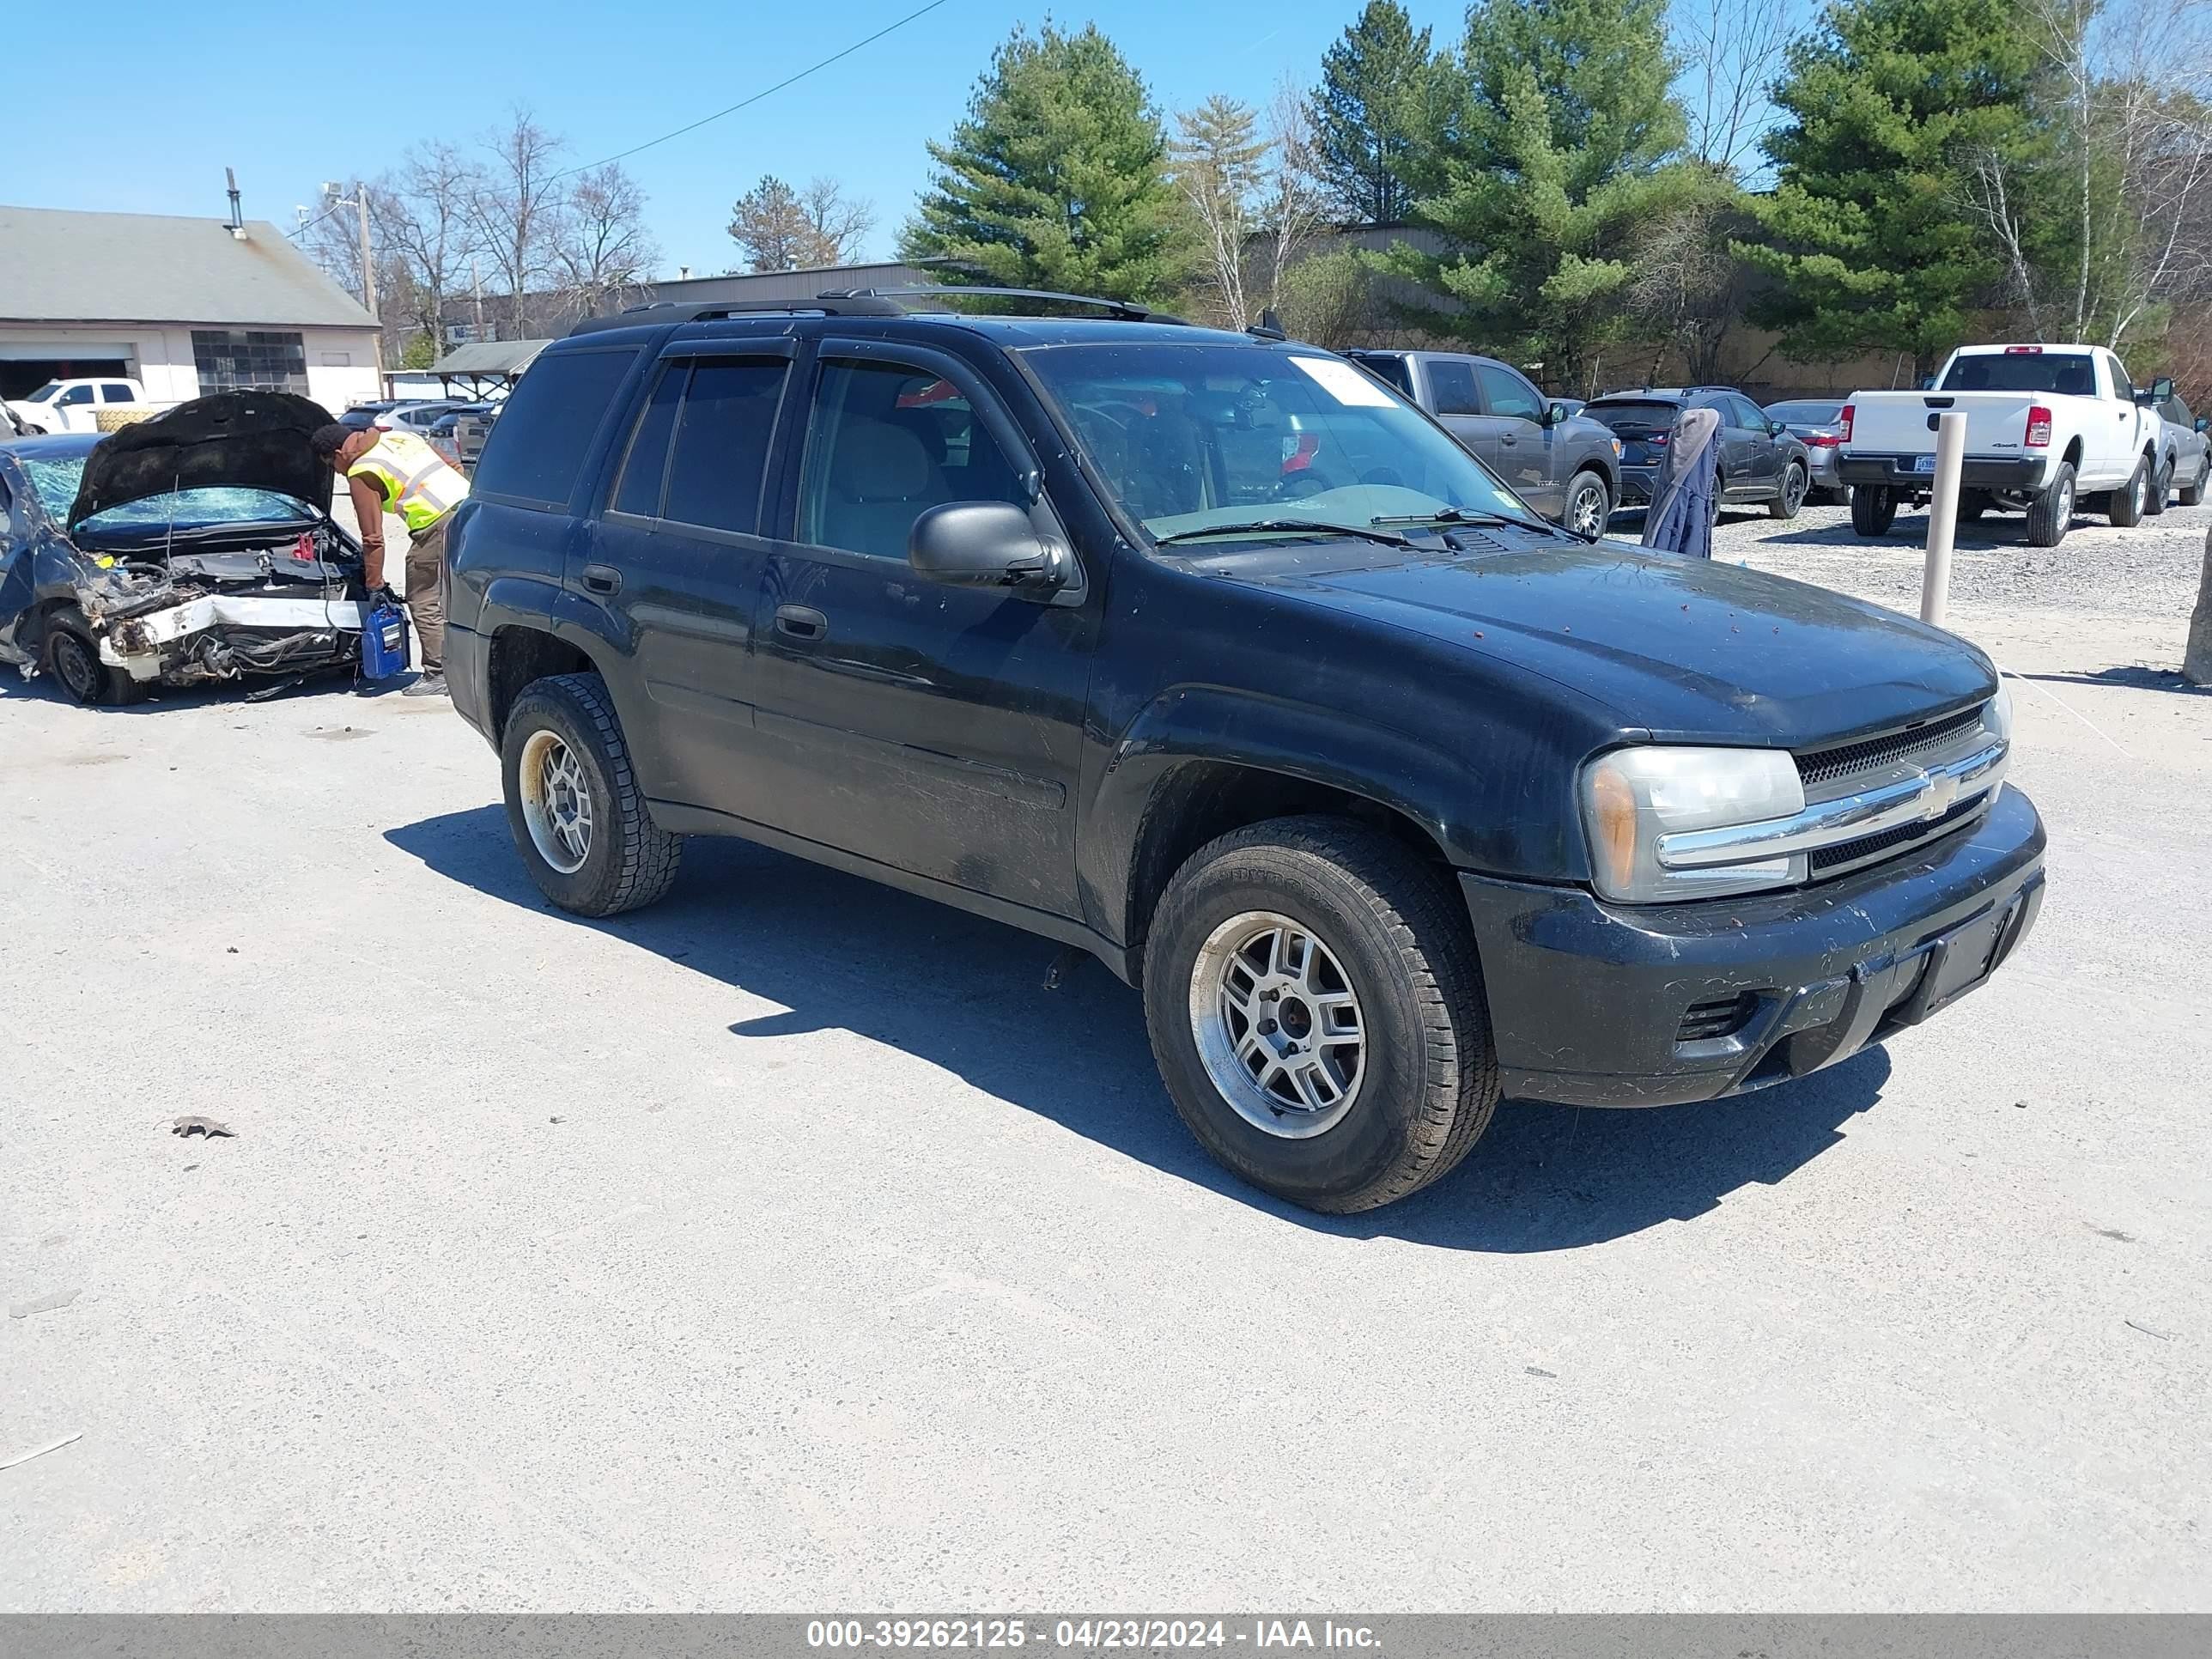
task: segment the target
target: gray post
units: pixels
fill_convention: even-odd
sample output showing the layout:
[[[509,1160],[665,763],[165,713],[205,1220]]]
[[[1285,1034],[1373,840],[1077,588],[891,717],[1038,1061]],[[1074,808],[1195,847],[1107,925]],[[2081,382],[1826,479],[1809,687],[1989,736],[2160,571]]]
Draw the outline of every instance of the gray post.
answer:
[[[1966,422],[1964,413],[1954,412],[1941,415],[1937,430],[1935,477],[1929,514],[1929,527],[1921,612],[1922,620],[1940,626],[1945,622]]]
[[[2197,684],[2212,685],[2212,533],[2208,533],[2204,560],[2198,593],[2189,627],[2182,672],[2186,680]]]

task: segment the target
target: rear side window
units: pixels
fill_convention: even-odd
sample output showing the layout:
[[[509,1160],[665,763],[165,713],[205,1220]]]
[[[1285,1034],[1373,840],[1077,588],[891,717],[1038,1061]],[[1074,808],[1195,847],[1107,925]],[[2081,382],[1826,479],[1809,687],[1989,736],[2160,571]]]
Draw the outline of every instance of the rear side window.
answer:
[[[532,364],[520,379],[486,442],[472,480],[473,491],[545,507],[562,507],[568,501],[585,457],[617,389],[635,359],[635,349],[550,353]]]
[[[690,363],[680,362],[665,365],[631,435],[612,506],[614,510],[647,517],[658,516],[675,416],[690,372]]]
[[[131,389],[127,384],[115,383],[104,383],[101,389],[104,401],[112,404],[121,404],[131,402],[133,398]]]
[[[1479,415],[1483,412],[1477,397],[1475,380],[1472,366],[1465,362],[1431,359],[1427,368],[1435,402],[1435,413],[1441,415]]]
[[[1352,354],[1354,361],[1368,372],[1410,398],[1413,391],[1404,360],[1397,357],[1372,354]]]
[[[1504,368],[1488,364],[1478,364],[1475,371],[1492,415],[1541,422],[1544,407],[1534,391],[1518,375]]]
[[[779,356],[772,359],[702,359],[695,363],[676,422],[662,517],[702,527],[748,534],[757,531],[765,465],[790,362]]]

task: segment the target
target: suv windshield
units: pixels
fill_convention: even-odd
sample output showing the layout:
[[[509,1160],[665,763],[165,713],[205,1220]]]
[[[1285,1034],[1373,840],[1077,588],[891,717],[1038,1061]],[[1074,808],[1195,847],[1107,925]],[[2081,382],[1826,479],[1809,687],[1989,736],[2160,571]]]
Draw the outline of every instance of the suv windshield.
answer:
[[[45,403],[50,401],[61,387],[62,383],[58,380],[50,380],[33,392],[27,395],[21,401],[28,403]]]
[[[1955,392],[1992,391],[2011,392],[2041,392],[2059,395],[2094,396],[2096,389],[2093,360],[2087,354],[2038,352],[1978,353],[1957,358],[1945,375],[1940,390]]]
[[[1370,528],[1378,518],[1403,521],[1459,510],[1535,520],[1535,515],[1454,441],[1396,395],[1349,363],[1316,352],[1239,343],[1139,343],[1031,347],[1022,355],[1057,401],[1097,471],[1124,509],[1156,538],[1267,520],[1273,534],[1285,521]]]

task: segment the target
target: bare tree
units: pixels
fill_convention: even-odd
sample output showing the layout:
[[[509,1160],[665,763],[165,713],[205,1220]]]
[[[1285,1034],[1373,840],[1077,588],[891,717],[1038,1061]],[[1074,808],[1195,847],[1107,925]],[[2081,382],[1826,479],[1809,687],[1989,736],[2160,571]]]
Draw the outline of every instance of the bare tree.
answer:
[[[1216,94],[1197,107],[1176,115],[1177,135],[1170,145],[1173,179],[1191,213],[1202,252],[1204,284],[1210,292],[1214,321],[1241,328],[1249,319],[1245,292],[1247,242],[1255,228],[1255,199],[1260,191],[1267,144],[1256,136],[1256,115],[1249,106]]]
[[[877,222],[872,204],[864,200],[846,198],[839,181],[829,177],[816,177],[798,194],[799,207],[813,238],[809,266],[835,266],[852,262],[859,255],[866,235]]]
[[[758,273],[835,266],[853,258],[876,218],[871,204],[848,199],[836,179],[817,177],[799,191],[775,175],[766,175],[733,205],[728,233],[745,254],[750,270]]]
[[[644,223],[645,195],[618,162],[577,173],[553,218],[548,237],[555,281],[565,309],[573,316],[589,316],[616,309],[641,293],[659,252]]]
[[[1662,348],[1644,376],[1648,384],[1659,380],[1665,346],[1679,350],[1691,384],[1710,384],[1723,380],[1722,347],[1742,306],[1743,269],[1732,251],[1733,236],[1741,232],[1741,213],[1723,176],[1709,173],[1705,185],[1654,213],[1640,228],[1634,244],[1636,276],[1626,295],[1631,316]]]
[[[1679,88],[1687,122],[1686,151],[1692,158],[1735,174],[1741,171],[1774,117],[1768,90],[1780,73],[1786,51],[1798,32],[1793,0],[1674,0],[1668,19],[1671,43],[1682,67]]]
[[[435,350],[442,346],[442,319],[447,299],[461,285],[470,259],[477,251],[477,238],[467,211],[477,172],[465,154],[450,142],[436,141],[409,150],[398,173],[386,175],[370,189],[372,234],[383,258],[405,267],[407,309],[399,311],[390,284],[380,281],[379,289],[386,297],[387,325],[404,314],[419,333],[428,337]]]
[[[1305,254],[1328,222],[1328,198],[1319,177],[1317,151],[1308,98],[1287,75],[1279,82],[1267,110],[1268,149],[1255,212],[1261,238],[1265,245],[1264,304],[1270,310],[1280,307],[1285,275]]]
[[[514,320],[520,324],[526,295],[545,285],[553,270],[552,235],[564,198],[556,176],[563,141],[538,125],[528,108],[517,106],[506,126],[484,137],[488,159],[475,170],[465,196],[464,216],[498,283],[507,291]]]

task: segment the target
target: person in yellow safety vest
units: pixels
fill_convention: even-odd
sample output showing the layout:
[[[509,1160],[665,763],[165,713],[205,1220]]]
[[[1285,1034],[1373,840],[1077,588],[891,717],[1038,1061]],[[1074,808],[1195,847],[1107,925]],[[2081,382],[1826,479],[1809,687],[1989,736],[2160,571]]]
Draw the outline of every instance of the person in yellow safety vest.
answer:
[[[447,516],[469,494],[467,480],[422,439],[410,433],[374,428],[358,431],[334,422],[317,429],[310,445],[348,484],[364,552],[364,579],[372,596],[385,586],[383,516],[389,512],[404,521],[411,538],[405,562],[405,603],[418,641],[421,675],[402,696],[446,695],[442,664],[445,599],[444,542]]]

